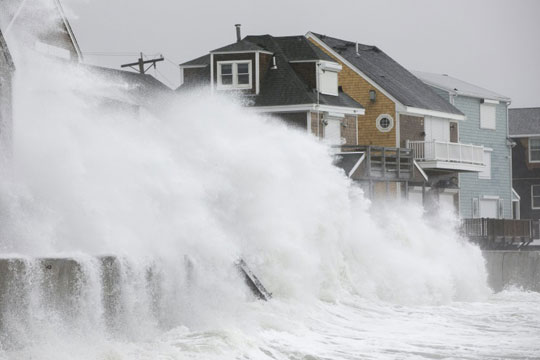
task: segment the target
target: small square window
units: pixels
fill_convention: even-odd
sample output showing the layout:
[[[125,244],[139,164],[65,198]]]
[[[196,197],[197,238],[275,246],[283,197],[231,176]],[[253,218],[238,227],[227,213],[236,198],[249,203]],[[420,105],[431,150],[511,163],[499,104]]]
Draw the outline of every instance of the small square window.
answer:
[[[232,70],[232,64],[222,64],[221,67],[221,74],[224,75],[231,75],[231,77],[233,73]]]
[[[249,83],[250,77],[249,79],[249,74],[239,74],[238,77],[238,84],[241,85],[248,85]]]
[[[249,64],[247,63],[239,63],[238,65],[237,63],[238,74],[249,74]]]

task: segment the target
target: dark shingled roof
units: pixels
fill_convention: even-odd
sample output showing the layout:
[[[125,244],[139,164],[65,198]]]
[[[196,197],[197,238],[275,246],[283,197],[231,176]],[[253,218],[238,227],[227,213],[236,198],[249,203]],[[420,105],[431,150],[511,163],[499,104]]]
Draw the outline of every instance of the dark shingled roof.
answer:
[[[314,33],[312,33],[353,65],[360,71],[374,81],[403,105],[413,107],[459,115],[463,115],[463,113],[433,91],[429,86],[425,84],[406,69],[395,61],[381,50],[374,46],[359,44],[359,56],[356,52],[356,42],[348,41]]]
[[[255,106],[271,106],[290,105],[313,104],[317,103],[317,95],[316,91],[308,86],[297,74],[289,63],[290,59],[290,54],[284,50],[284,48],[291,52],[294,59],[313,60],[321,59],[318,56],[324,57],[320,60],[328,60],[327,55],[320,51],[316,51],[309,46],[309,42],[304,36],[284,37],[273,37],[269,35],[263,35],[259,36],[249,36],[244,38],[263,47],[274,54],[276,61],[277,69],[269,69],[261,85],[259,94],[255,99]],[[319,95],[319,103],[325,105],[339,106],[359,109],[364,107],[342,91],[338,96],[324,95]],[[295,50],[290,50],[294,47],[293,44],[296,44]],[[328,61],[333,61],[330,57]]]
[[[211,52],[235,52],[252,50],[253,51],[266,51],[274,54],[276,60],[277,68],[268,70],[260,86],[260,91],[258,95],[254,96],[252,104],[256,106],[277,106],[317,104],[317,92],[302,80],[290,64],[290,61],[311,61],[322,60],[335,62],[332,58],[315,46],[304,36],[297,36],[275,37],[268,35],[260,35],[258,36],[246,36],[242,41],[217,49]],[[362,105],[340,90],[337,96],[320,94],[319,103],[323,105],[362,109]],[[210,55],[206,55],[182,64],[180,66],[201,65],[208,65],[210,61]],[[181,85],[176,91],[189,90],[192,86]]]
[[[211,51],[211,53],[222,52],[228,52],[235,53],[233,52],[255,51],[262,51],[266,50],[262,48],[251,42],[246,40],[246,38],[244,38],[244,39],[240,41]]]
[[[4,63],[5,64],[12,70],[14,69],[14,64],[10,53],[7,45],[1,31],[0,32],[0,57],[1,55],[2,59],[0,62],[0,64]]]
[[[519,108],[509,109],[509,136],[524,135],[540,135],[540,107],[536,108]]]
[[[288,36],[286,37],[274,37],[275,40],[283,52],[286,54],[289,61],[323,60],[334,62],[336,61],[314,45],[303,36]]]
[[[204,55],[195,59],[188,61],[184,63],[180,64],[180,66],[199,66],[204,67],[209,65],[210,63],[210,56],[211,55],[207,54],[205,55]]]

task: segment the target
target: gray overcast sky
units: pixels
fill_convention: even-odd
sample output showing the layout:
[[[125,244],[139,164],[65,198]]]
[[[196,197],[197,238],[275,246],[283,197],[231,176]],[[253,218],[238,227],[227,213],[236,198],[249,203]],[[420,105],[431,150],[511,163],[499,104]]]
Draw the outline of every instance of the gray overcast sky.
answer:
[[[167,60],[159,65],[157,77],[178,86],[179,72],[175,65],[206,53],[211,50],[235,41],[234,23],[242,23],[242,36],[249,34],[296,35],[312,31],[371,45],[376,45],[408,69],[445,73],[511,97],[513,101],[512,107],[527,107],[540,106],[540,0],[336,0],[332,1],[254,0],[200,1],[151,0],[147,1],[107,0],[62,0],[82,49],[87,62],[117,68],[121,63],[135,61],[139,51],[149,54],[163,53]],[[130,56],[112,56],[112,53],[134,53]],[[108,56],[91,54],[108,52]]]

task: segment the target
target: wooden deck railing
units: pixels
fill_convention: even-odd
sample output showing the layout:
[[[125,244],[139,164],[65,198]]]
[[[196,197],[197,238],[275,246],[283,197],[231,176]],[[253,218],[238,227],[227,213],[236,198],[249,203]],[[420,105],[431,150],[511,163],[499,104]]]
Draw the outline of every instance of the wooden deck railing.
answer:
[[[362,179],[391,180],[410,180],[413,175],[413,153],[412,149],[406,148],[400,148],[376,146],[348,145],[343,145],[338,147],[342,153],[351,152],[362,152],[366,154],[365,165],[365,170],[362,175]]]
[[[501,219],[483,218],[477,218],[473,219],[462,219],[461,230],[462,234],[466,236],[472,241],[479,243],[482,248],[487,249],[500,249],[520,247],[526,246],[539,235],[539,222],[531,220]]]
[[[483,146],[478,146],[470,144],[436,141],[407,141],[407,147],[413,150],[415,159],[422,161],[444,161],[480,165],[484,165],[484,150]]]

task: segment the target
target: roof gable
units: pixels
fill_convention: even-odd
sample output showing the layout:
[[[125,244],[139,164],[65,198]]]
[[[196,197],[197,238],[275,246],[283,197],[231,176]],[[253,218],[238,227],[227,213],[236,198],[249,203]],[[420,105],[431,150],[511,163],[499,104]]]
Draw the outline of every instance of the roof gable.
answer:
[[[357,43],[327,36],[315,33],[311,33],[320,41],[333,50],[337,54],[346,60],[362,73],[383,89],[401,104],[405,106],[440,112],[455,115],[462,115],[464,114],[436,93],[427,85],[377,47],[363,44],[358,44],[358,55],[356,51]]]

